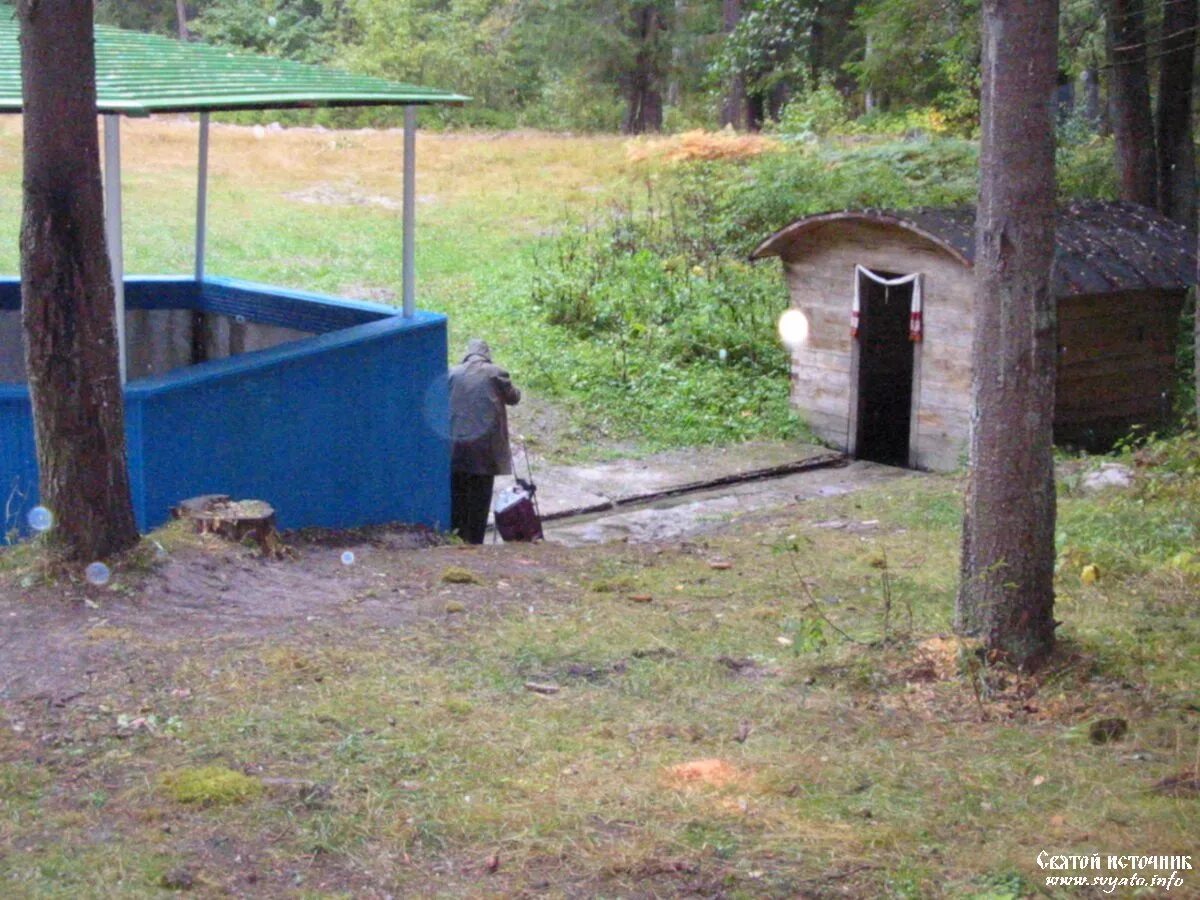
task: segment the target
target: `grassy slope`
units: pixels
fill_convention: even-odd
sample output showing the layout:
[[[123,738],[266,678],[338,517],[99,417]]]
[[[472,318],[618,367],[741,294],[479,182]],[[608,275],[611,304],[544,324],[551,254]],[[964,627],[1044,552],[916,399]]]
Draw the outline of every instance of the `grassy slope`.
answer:
[[[672,372],[658,378],[657,392],[685,391],[670,414],[676,427],[669,435],[645,422],[646,406],[614,386],[612,352],[543,322],[529,301],[534,249],[569,223],[593,217],[607,200],[625,196],[648,169],[628,162],[624,139],[617,137],[569,137],[523,132],[510,134],[421,134],[418,146],[417,304],[449,315],[452,359],[471,335],[486,335],[521,384],[571,412],[546,452],[565,457],[601,454],[606,436],[627,440],[621,452],[701,441],[728,441],[730,436],[773,437],[797,431],[787,407],[787,383],[783,376],[768,386],[754,380],[754,403],[770,407],[761,418],[749,418],[738,391],[723,391],[720,371],[689,372],[678,389]],[[212,138],[208,272],[335,294],[399,303],[400,269],[401,135],[397,132],[257,132],[248,128],[216,127]],[[124,123],[123,156],[127,270],[132,273],[182,273],[192,270],[196,125],[179,119]],[[0,272],[16,272],[19,217],[19,121],[0,120]],[[779,281],[780,306],[786,302],[783,281]]]
[[[532,133],[467,135],[421,134],[418,143],[418,220],[417,243],[418,305],[450,315],[452,357],[472,334],[486,335],[513,369],[545,367],[537,361],[550,353],[553,365],[587,350],[580,343],[534,321],[527,308],[530,247],[569,221],[588,215],[631,177],[621,137],[572,138]],[[399,216],[402,168],[401,135],[397,132],[326,133],[302,130],[256,135],[253,129],[215,126],[211,146],[208,272],[341,295],[399,302],[401,238]],[[126,269],[132,273],[188,273],[193,265],[196,126],[181,119],[123,122],[123,165]],[[20,148],[19,119],[0,118],[0,274],[18,272]],[[306,195],[326,202],[301,202]]]

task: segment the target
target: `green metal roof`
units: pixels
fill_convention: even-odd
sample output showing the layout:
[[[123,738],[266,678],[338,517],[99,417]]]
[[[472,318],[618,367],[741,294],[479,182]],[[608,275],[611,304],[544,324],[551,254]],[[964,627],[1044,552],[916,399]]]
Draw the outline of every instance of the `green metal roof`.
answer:
[[[186,43],[155,35],[96,25],[96,49],[98,112],[143,116],[155,113],[345,106],[460,104],[470,99],[454,93],[198,43]],[[19,24],[12,6],[0,3],[0,112],[18,112],[22,109],[20,63]]]

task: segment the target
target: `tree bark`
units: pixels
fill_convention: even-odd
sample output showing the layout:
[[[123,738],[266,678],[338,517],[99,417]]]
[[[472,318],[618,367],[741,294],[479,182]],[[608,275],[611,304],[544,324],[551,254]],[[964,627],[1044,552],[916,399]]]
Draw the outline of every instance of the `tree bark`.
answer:
[[[973,356],[971,453],[965,507],[961,579],[956,610],[956,629],[962,634],[980,639],[988,650],[1021,667],[1035,667],[1054,647],[1053,599],[1055,504],[1052,449],[1056,359],[1055,303],[1051,291],[1055,208],[1053,99],[1057,70],[1058,0],[984,0],[983,18],[981,182],[976,235],[976,292]]]
[[[816,90],[820,88],[821,74],[824,57],[825,27],[823,19],[824,9],[822,2],[818,2],[815,7],[809,34],[809,56],[808,60],[809,90]]]
[[[1084,114],[1088,122],[1092,124],[1102,134],[1106,129],[1105,119],[1101,102],[1100,78],[1098,69],[1094,66],[1089,65],[1082,74],[1082,85]]]
[[[663,122],[662,73],[660,40],[665,28],[662,14],[652,2],[633,8],[631,37],[637,49],[631,69],[624,78],[626,101],[626,112],[622,130],[630,135],[661,131]]]
[[[731,126],[737,129],[749,129],[745,79],[741,73],[732,76],[723,99],[720,116],[721,127]],[[742,18],[742,0],[722,0],[722,30],[726,40],[733,32]]]
[[[1162,43],[1157,113],[1158,187],[1158,209],[1168,218],[1192,230],[1196,229],[1196,156],[1193,135],[1192,100],[1198,14],[1197,0],[1163,0]]]
[[[864,112],[869,115],[876,111],[877,105],[877,95],[873,87],[867,86],[864,92]],[[873,41],[871,33],[868,30],[865,35],[864,63],[869,63],[873,48]]]
[[[97,127],[92,8],[91,0],[62,0],[56,3],[22,0],[19,6],[24,106],[24,210],[20,237],[23,323],[40,479],[41,502],[54,513],[55,524],[49,535],[55,550],[67,560],[96,560],[133,546],[139,540],[132,509],[126,461],[122,390],[119,376],[112,279],[105,241]]]
[[[1156,167],[1154,129],[1151,111],[1147,57],[1147,37],[1144,0],[1108,0],[1106,11],[1108,44],[1111,68],[1109,77],[1110,117],[1115,140],[1116,162],[1121,198],[1155,208],[1157,204]]]
[[[185,0],[175,0],[178,40],[185,42],[191,39],[187,25],[187,19],[186,4]]]
[[[671,30],[673,39],[671,43],[670,68],[667,83],[667,105],[672,108],[678,109],[682,101],[683,89],[681,82],[685,57],[684,48],[681,42],[683,38],[684,30],[679,25],[687,20],[687,0],[674,0],[674,17],[675,27]]]

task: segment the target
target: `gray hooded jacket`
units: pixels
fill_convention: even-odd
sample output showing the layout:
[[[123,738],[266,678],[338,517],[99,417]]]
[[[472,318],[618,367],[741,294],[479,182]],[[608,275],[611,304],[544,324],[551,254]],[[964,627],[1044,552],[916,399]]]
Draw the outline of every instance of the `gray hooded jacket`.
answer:
[[[452,471],[465,474],[486,475],[512,474],[512,463],[508,430],[506,406],[518,404],[521,393],[512,383],[508,372],[492,363],[490,349],[485,341],[474,339],[469,342],[467,352],[461,363],[449,371],[452,453]]]

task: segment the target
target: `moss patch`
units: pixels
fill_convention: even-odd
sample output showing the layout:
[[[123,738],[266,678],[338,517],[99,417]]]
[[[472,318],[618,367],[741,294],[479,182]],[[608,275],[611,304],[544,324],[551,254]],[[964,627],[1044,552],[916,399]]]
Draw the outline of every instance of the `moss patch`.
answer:
[[[457,584],[481,584],[482,580],[479,576],[470,570],[462,567],[450,566],[443,570],[441,577],[442,583]]]
[[[159,783],[169,797],[177,802],[210,806],[242,803],[258,797],[263,792],[263,786],[258,780],[239,772],[220,766],[181,769],[164,774]]]

